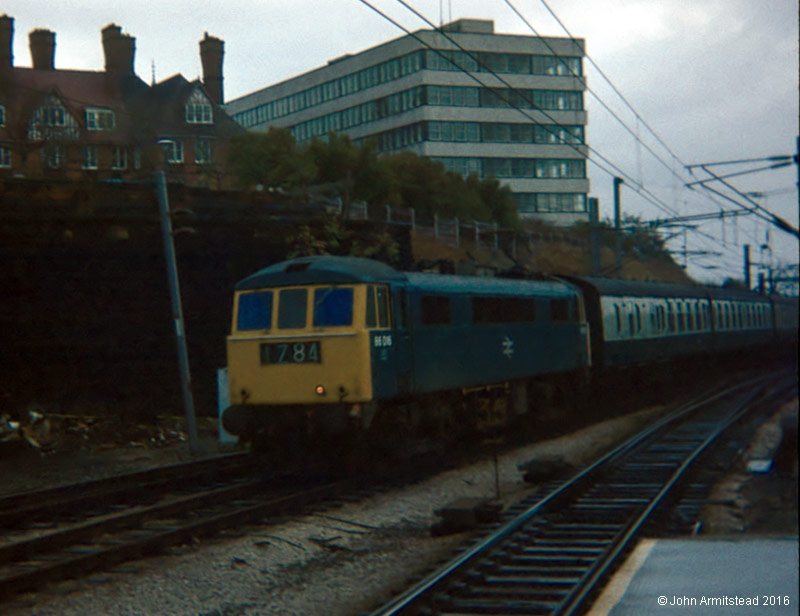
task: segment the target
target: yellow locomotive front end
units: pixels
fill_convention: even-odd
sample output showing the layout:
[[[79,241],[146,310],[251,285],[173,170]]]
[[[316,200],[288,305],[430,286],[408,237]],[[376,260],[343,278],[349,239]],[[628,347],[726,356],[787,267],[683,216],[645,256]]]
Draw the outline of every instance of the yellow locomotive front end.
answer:
[[[390,329],[388,285],[361,283],[352,277],[320,275],[316,270],[273,274],[269,268],[236,286],[231,334],[227,339],[230,408],[223,413],[223,424],[228,431],[248,439],[262,435],[273,440],[284,436],[339,434],[368,420],[374,397],[371,364],[371,356],[376,330]]]
[[[362,368],[369,365],[369,342],[367,329],[355,325],[364,321],[366,286],[336,286],[320,285],[238,292],[235,296],[233,328],[227,342],[230,396],[231,404],[264,404],[277,405],[320,404],[346,401],[352,403],[369,401],[371,397],[371,385],[368,371]]]

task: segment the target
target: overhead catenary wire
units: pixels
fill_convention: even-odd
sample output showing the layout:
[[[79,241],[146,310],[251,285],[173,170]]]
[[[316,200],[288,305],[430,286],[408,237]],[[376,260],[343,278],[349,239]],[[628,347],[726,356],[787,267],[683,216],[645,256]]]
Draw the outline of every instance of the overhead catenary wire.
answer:
[[[587,52],[586,56],[589,61],[603,78],[631,111],[672,157],[685,168],[685,165],[666,143],[655,131],[641,116],[632,105],[600,68]],[[573,36],[560,19],[550,7],[545,0],[540,0],[543,5],[572,40],[574,40]],[[508,5],[511,6],[510,0],[505,0]],[[512,10],[517,11],[512,6]]]
[[[661,200],[643,185],[594,148],[584,143],[584,147],[608,165],[613,168],[616,173],[610,171],[588,155],[586,158],[611,177],[622,176],[640,196],[661,210],[673,214],[678,213]],[[553,117],[544,110],[538,108],[526,94],[513,86],[496,72],[488,67],[470,51],[466,49],[445,31],[437,27],[433,22],[402,0],[397,1],[416,15],[474,61],[482,68],[511,90],[517,93],[536,110],[556,125],[560,124]],[[445,54],[436,49],[405,27],[365,0],[358,0],[394,25],[448,61],[456,68],[484,87],[492,91],[503,99],[508,105],[521,113],[532,122],[539,124],[536,119],[510,100],[501,92],[485,83]],[[565,143],[583,155],[585,155],[574,144]],[[552,131],[546,124],[540,124],[545,128]]]
[[[634,139],[639,145],[644,147],[666,170],[684,183],[685,179],[681,176],[639,136],[638,131],[631,129],[623,119],[587,84],[586,89],[598,102]],[[631,110],[639,122],[645,126],[682,166],[684,166],[681,162],[655,133],[624,97],[584,49],[584,55],[587,59]],[[547,41],[530,23],[509,0],[505,0],[506,4],[525,24],[533,34],[541,38],[543,42],[554,55],[559,55]],[[558,22],[568,35],[571,41],[578,41],[569,32],[558,18],[554,15]],[[572,68],[568,67],[571,73]]]
[[[588,53],[585,53],[586,58],[636,117],[647,129],[673,158],[693,175],[691,166],[685,164],[645,120],[602,70]],[[770,161],[778,163],[769,168],[775,168],[789,164],[796,158],[791,156],[772,156],[767,157],[730,162]],[[577,40],[545,0],[540,0],[542,4],[573,42]],[[767,212],[771,223],[790,233],[796,234],[796,230],[783,220],[770,212]],[[515,12],[534,34],[539,35],[531,24],[509,0],[505,0],[506,4]],[[736,193],[752,202],[759,209],[766,210],[749,198],[736,188],[728,185]],[[745,205],[724,195],[717,193],[745,210],[750,210]],[[703,197],[707,198],[723,210],[722,206],[709,194],[704,194]],[[642,143],[652,155],[653,151],[642,142],[638,135],[633,135],[637,142]],[[617,115],[612,112],[611,114],[631,133],[631,129],[621,121]],[[607,110],[608,108],[604,102],[590,89],[589,90]],[[669,170],[674,176],[683,180],[673,169]],[[657,160],[669,168],[660,157],[656,156]],[[711,237],[717,243],[726,244],[718,239]],[[709,174],[712,173],[706,169]]]
[[[534,118],[523,109],[516,105],[505,96],[483,82],[474,75],[455,62],[453,58],[444,54],[439,50],[434,48],[425,41],[382,11],[365,0],[359,0],[366,6],[429,49],[447,61],[457,69],[464,73],[480,85],[499,94],[508,105],[521,113],[532,122],[537,122]],[[674,210],[665,204],[656,196],[651,193],[652,197],[645,193],[650,191],[628,175],[590,146],[586,145],[587,150],[608,162],[612,166],[622,175],[626,176],[629,180],[629,185],[646,200],[650,202],[657,207],[672,214]],[[506,84],[513,92],[514,88],[495,72],[487,68],[475,57],[461,46],[451,37],[439,29],[431,22],[409,7],[405,3],[401,3],[414,12],[430,26],[451,41],[451,43],[462,50],[478,64],[502,83]],[[587,157],[589,161],[606,173],[613,176],[613,174],[596,160],[590,157]],[[709,195],[705,197],[717,204],[720,209],[724,209]],[[716,243],[724,245],[719,239],[709,236]],[[555,123],[551,116],[540,110],[541,113]],[[567,144],[576,149],[572,144]],[[640,187],[637,191],[637,185]]]
[[[490,73],[500,80],[504,84],[508,85],[506,81],[495,72],[490,69],[487,69],[484,64],[472,54],[466,50],[456,41],[445,32],[441,32],[446,38],[460,49],[466,53],[481,66],[487,70]],[[425,21],[430,27],[436,28],[436,26],[416,10],[409,6],[406,2],[402,0],[398,0],[398,2],[413,12],[419,17]],[[553,54],[557,57],[559,55],[547,42],[545,38],[543,40]],[[685,182],[685,178],[682,177],[670,169],[670,172],[682,182]],[[717,204],[721,211],[724,208],[720,205],[709,195],[705,195],[706,198]],[[667,209],[670,214],[675,214],[677,213],[674,209],[667,206],[661,202]],[[452,64],[464,72],[466,72],[472,76],[472,75],[459,66],[454,62],[448,58]],[[713,237],[706,234],[712,240],[719,244],[724,245],[724,242],[720,242],[718,239]],[[596,165],[602,170],[608,173],[608,170],[604,168],[595,161],[591,161]],[[586,147],[591,151],[594,152],[598,155],[600,154],[595,149]],[[648,199],[652,203],[658,207],[658,203]],[[622,172],[628,179],[631,179],[630,176]],[[631,180],[635,184],[641,184],[635,181]],[[404,31],[408,32],[408,30],[401,27]],[[535,35],[540,36],[537,34],[533,29]],[[618,167],[615,166],[616,169],[620,171]],[[578,76],[573,74],[573,76],[580,77]],[[645,122],[642,120],[643,124]],[[604,158],[603,156],[604,160],[607,160]],[[679,162],[682,162],[679,160],[678,158]],[[642,188],[644,188],[643,186],[642,184]],[[663,207],[659,209],[663,209]],[[375,11],[380,12],[381,11]],[[568,66],[569,71],[570,70]],[[645,195],[640,195],[643,196]]]

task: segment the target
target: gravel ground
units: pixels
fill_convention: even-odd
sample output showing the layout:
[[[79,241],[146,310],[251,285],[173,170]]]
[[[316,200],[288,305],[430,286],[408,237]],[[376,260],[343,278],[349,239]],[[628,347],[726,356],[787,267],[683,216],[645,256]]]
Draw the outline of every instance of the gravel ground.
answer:
[[[136,561],[87,579],[59,583],[39,593],[23,595],[4,605],[4,616],[98,616],[102,615],[205,616],[307,615],[348,616],[369,611],[447,558],[466,540],[464,534],[431,538],[430,527],[437,521],[436,510],[462,497],[494,497],[496,488],[494,463],[490,460],[445,473],[403,489],[373,495],[365,499],[279,523],[241,529],[238,537],[219,537],[197,545],[174,549],[169,555]],[[589,426],[574,434],[524,447],[502,455],[497,465],[503,502],[515,501],[527,489],[517,466],[532,459],[562,455],[565,461],[578,466],[589,461],[663,412],[659,407]]]
[[[284,521],[247,527],[194,545],[175,548],[167,555],[126,563],[115,570],[79,580],[60,583],[38,593],[23,595],[2,606],[4,616],[98,616],[102,615],[203,616],[305,615],[348,616],[369,612],[450,557],[468,538],[462,534],[432,538],[429,528],[437,521],[436,510],[463,497],[493,497],[495,493],[495,469],[491,460],[443,473],[414,485]],[[663,412],[657,407],[590,426],[572,434],[530,445],[502,455],[498,464],[501,496],[505,505],[518,499],[527,489],[517,466],[532,459],[548,459],[558,454],[573,465],[585,464]],[[741,469],[734,474],[740,482],[731,487],[731,478],[726,478],[719,500],[730,510],[714,512],[718,519],[740,521],[750,515],[748,524],[718,532],[769,531],[784,532],[781,521],[773,525],[771,517],[793,507],[795,516],[786,529],[797,528],[796,507],[785,503],[764,509],[764,498],[782,498],[786,491],[767,475],[742,477]],[[787,411],[785,406],[755,437],[748,457],[757,457],[776,442],[774,426]],[[797,485],[796,466],[791,481]],[[712,532],[709,520],[703,532]],[[138,460],[144,465],[154,460]]]

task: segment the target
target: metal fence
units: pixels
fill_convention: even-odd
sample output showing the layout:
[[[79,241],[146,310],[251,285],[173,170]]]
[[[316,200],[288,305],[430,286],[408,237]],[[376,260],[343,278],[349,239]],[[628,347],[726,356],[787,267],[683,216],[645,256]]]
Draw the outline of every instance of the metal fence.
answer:
[[[519,246],[526,245],[531,249],[534,243],[544,241],[561,242],[587,249],[589,243],[570,234],[555,231],[541,232],[520,231],[499,227],[496,222],[489,223],[472,220],[466,221],[455,218],[443,218],[436,214],[426,217],[418,216],[414,208],[399,208],[388,205],[375,206],[359,201],[349,203],[346,216],[347,220],[381,222],[391,224],[409,226],[413,233],[436,240],[457,248],[464,246],[481,247],[506,251],[512,258],[517,258]],[[340,213],[344,214],[340,206]]]

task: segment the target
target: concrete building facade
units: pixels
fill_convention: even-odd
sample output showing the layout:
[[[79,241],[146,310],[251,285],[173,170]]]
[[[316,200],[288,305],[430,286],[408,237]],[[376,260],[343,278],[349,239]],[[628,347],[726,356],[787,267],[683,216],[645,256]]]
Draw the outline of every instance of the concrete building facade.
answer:
[[[356,142],[374,138],[380,153],[406,149],[442,162],[446,168],[465,175],[474,173],[483,178],[494,176],[510,187],[517,201],[521,218],[538,218],[553,224],[565,225],[588,220],[587,197],[589,190],[585,136],[588,115],[584,109],[583,40],[575,39],[496,34],[491,20],[463,19],[444,26],[445,33],[434,30],[421,30],[358,53],[331,60],[327,65],[228,102],[225,110],[245,129],[264,132],[271,126],[290,128],[299,144],[334,131],[346,133]]]

